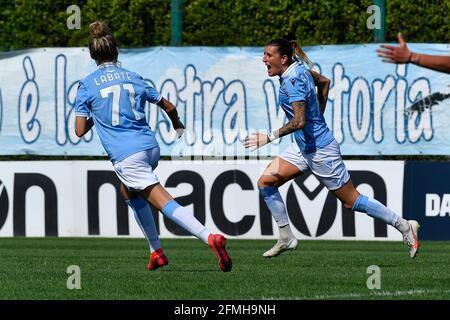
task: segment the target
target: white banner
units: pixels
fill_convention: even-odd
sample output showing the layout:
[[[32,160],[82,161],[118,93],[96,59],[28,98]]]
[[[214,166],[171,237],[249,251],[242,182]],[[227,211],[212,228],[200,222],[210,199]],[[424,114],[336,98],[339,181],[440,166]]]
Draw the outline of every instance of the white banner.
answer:
[[[256,131],[269,131],[282,127],[287,120],[285,114],[278,106],[279,78],[267,76],[267,67],[262,63],[263,47],[153,47],[140,49],[121,49],[119,59],[124,68],[137,72],[166,98],[175,104],[186,129],[186,134],[178,141],[165,113],[155,105],[148,103],[146,118],[160,145],[162,155],[169,156],[185,155],[226,156],[264,155],[273,156],[278,154],[278,146],[284,149],[292,140],[293,134],[251,153],[241,145],[243,140],[249,133]],[[450,75],[413,65],[383,63],[376,53],[379,44],[335,45],[305,47],[305,51],[315,63],[315,68],[331,80],[328,103],[324,116],[344,155],[417,154],[446,155],[450,153],[450,134],[448,128],[450,117]],[[74,133],[74,106],[78,83],[97,68],[86,48],[42,48],[0,53],[0,155],[32,154],[47,155],[106,155],[94,129],[80,140]],[[413,51],[431,54],[448,55],[448,44],[408,44]]]
[[[127,236],[132,237],[143,237],[132,212],[127,206],[118,192],[119,182],[109,161],[18,161],[0,163],[0,237],[22,236],[33,237],[51,236],[72,237],[100,236],[105,237]],[[219,232],[231,238],[254,239],[270,239],[278,237],[278,229],[257,189],[257,180],[270,160],[236,160],[232,161],[161,161],[156,171],[161,182],[180,204],[195,212],[196,217],[213,232]],[[306,174],[281,186],[280,191],[286,203],[294,233],[300,239],[396,240],[400,240],[401,236],[395,229],[362,213],[355,213],[342,207],[341,203],[312,175]],[[369,197],[374,197],[401,215],[402,211],[404,161],[347,161],[346,165],[358,190]],[[160,214],[155,213],[161,238],[172,238],[182,235],[179,229]]]

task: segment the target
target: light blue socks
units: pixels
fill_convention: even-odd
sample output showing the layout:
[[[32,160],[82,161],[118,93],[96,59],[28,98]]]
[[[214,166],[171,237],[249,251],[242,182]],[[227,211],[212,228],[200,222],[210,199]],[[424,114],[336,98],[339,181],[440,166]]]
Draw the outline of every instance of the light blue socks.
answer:
[[[184,229],[201,240],[206,244],[208,244],[208,237],[210,233],[208,229],[198,221],[195,217],[190,211],[183,207],[178,204],[174,199],[165,204],[161,211],[166,216],[171,220]]]
[[[265,187],[261,188],[258,188],[263,197],[267,206],[269,209],[273,217],[277,223],[280,228],[288,224],[289,224],[287,213],[284,203],[280,193],[279,194],[278,188],[274,187]]]
[[[377,218],[382,220],[388,224],[396,227],[400,217],[396,213],[385,206],[375,199],[371,199],[361,194],[360,194],[353,206],[352,210],[362,212],[374,218]]]
[[[277,187],[262,187],[264,188],[259,188],[259,190],[264,199],[265,202],[270,211],[272,216],[276,221],[279,228],[280,235],[280,239],[289,239],[293,237],[292,231],[290,227],[287,213],[285,205],[280,193]]]
[[[158,234],[153,217],[152,212],[148,203],[143,198],[137,197],[126,201],[128,205],[132,208],[137,222],[141,230],[144,234],[149,244],[150,252],[153,252],[161,247]]]

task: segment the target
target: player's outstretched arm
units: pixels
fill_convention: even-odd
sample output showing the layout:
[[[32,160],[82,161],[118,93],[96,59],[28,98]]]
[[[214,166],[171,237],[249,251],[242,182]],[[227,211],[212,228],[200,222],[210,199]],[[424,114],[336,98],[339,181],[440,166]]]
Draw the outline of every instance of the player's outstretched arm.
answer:
[[[180,137],[183,135],[184,131],[185,128],[178,115],[177,109],[176,108],[171,102],[164,98],[162,98],[158,104],[159,107],[164,110],[169,117],[175,130],[176,130],[178,137]]]
[[[446,73],[450,73],[450,56],[440,56],[421,54],[410,51],[408,47],[401,34],[402,33],[398,33],[399,46],[384,45],[380,45],[380,49],[376,50],[379,57],[383,58],[382,62],[394,63],[398,64],[409,63],[413,63],[419,66]]]
[[[305,105],[305,101],[299,101],[297,102],[292,102],[291,104],[294,111],[294,115],[292,119],[282,127],[268,134],[258,132],[254,133],[250,136],[245,138],[244,143],[244,148],[252,148],[251,151],[253,151],[281,137],[296,131],[304,128],[306,124]]]
[[[93,119],[92,117],[88,119],[88,118],[80,116],[76,116],[75,125],[75,132],[78,137],[81,137],[85,135],[91,129],[94,124]]]
[[[318,100],[321,113],[323,114],[325,110],[328,98],[329,89],[331,81],[327,78],[312,70],[310,70],[313,79],[315,84],[318,88],[317,93]]]

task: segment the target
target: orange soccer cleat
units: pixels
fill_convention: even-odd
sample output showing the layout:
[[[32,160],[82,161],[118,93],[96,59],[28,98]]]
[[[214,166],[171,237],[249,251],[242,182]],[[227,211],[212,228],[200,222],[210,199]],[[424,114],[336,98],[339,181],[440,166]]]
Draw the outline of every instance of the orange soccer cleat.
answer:
[[[162,267],[168,264],[168,260],[163,251],[162,248],[160,248],[150,254],[150,260],[147,266],[147,269],[150,270],[154,270],[158,268]]]
[[[219,262],[219,266],[220,268],[223,272],[227,272],[231,271],[232,267],[232,261],[225,248],[225,247],[227,240],[223,235],[217,234],[210,234],[208,237],[208,241],[209,245],[214,252]]]

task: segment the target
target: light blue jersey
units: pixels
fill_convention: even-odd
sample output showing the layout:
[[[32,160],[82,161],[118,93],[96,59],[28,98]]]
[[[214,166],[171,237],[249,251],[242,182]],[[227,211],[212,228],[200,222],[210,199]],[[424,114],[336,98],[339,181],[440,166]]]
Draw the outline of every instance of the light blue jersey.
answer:
[[[291,103],[294,102],[305,101],[306,126],[302,129],[294,132],[295,140],[299,147],[302,153],[308,153],[315,152],[318,148],[322,148],[326,146],[335,139],[327,126],[324,118],[320,111],[319,105],[315,88],[314,81],[308,69],[298,62],[294,62],[288,68],[280,77],[279,104],[285,112],[288,119],[292,120],[294,113]]]
[[[80,81],[76,98],[75,110],[76,116],[93,117],[95,127],[104,148],[113,163],[120,161],[135,153],[159,146],[145,118],[145,102],[158,103],[161,99],[161,95],[144,81],[142,77],[135,73],[122,68],[112,63],[102,65],[94,72],[81,81]]]

